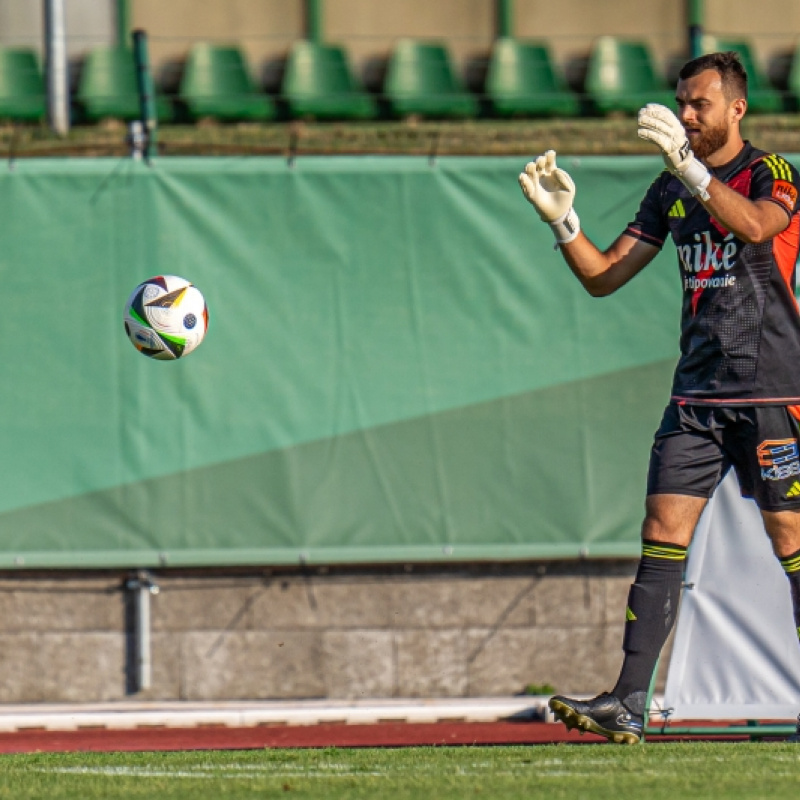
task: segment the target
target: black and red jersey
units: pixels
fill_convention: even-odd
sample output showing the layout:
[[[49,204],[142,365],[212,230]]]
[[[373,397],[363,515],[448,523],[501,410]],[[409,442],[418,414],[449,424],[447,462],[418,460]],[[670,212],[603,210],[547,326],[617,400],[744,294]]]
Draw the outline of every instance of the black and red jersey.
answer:
[[[782,157],[755,149],[747,142],[735,160],[710,172],[718,179],[750,200],[769,199],[784,208],[789,219],[788,228],[769,242],[749,245],[721,226],[670,172],[664,171],[650,187],[627,234],[661,248],[669,233],[677,248],[683,292],[680,352],[672,389],[672,401],[703,405],[800,405],[800,315],[795,297],[796,265],[800,243],[799,172]]]

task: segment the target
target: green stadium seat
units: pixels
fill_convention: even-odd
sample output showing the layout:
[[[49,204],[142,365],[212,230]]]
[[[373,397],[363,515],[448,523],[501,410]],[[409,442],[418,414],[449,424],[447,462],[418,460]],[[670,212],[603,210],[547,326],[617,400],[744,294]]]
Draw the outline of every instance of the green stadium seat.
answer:
[[[800,42],[796,45],[792,55],[787,80],[787,87],[790,100],[792,104],[792,110],[797,110],[800,106]]]
[[[619,113],[634,114],[647,103],[659,103],[675,109],[675,90],[669,87],[655,68],[651,54],[645,43],[638,41],[628,41],[609,36],[597,38],[591,49],[587,71],[585,89],[596,111],[602,114]]]
[[[324,119],[367,119],[377,117],[377,102],[358,84],[351,71],[344,51],[340,46],[320,44],[309,41],[298,41],[293,46],[289,54],[283,79],[281,93],[288,107],[289,115],[296,118],[309,117]]]
[[[730,40],[704,34],[701,41],[701,46],[703,53],[734,51],[738,54],[748,76],[748,110],[757,113],[777,113],[783,110],[783,98],[780,91],[770,86],[769,82],[765,76],[759,69],[748,42],[741,40]]]
[[[127,48],[113,47],[100,47],[91,51],[86,57],[80,77],[75,98],[78,109],[78,116],[82,121],[95,122],[105,118],[117,118],[126,120],[137,119],[141,116],[136,66],[133,51]],[[166,98],[156,96],[156,115],[159,122],[169,122],[172,117],[172,106]]]
[[[25,48],[10,48],[0,48],[0,118],[15,121],[38,121],[45,117],[47,108],[46,91],[44,80],[35,51]]]
[[[555,116],[570,116],[578,114],[580,110],[579,99],[567,87],[554,67],[547,46],[541,42],[521,41],[504,37],[496,40],[490,56],[485,85],[485,94],[492,114],[496,116],[525,116],[532,115]]]
[[[438,43],[405,39],[398,42],[391,53],[383,86],[383,96],[391,116],[400,117],[416,115],[424,117],[477,117],[478,109],[477,99],[466,91],[453,70],[445,47]]]
[[[215,118],[221,121],[262,121],[274,118],[276,113],[274,104],[270,98],[259,92],[249,72],[242,52],[236,46],[217,46],[206,43],[198,43],[191,47],[180,83],[178,98],[189,119],[193,121],[208,117]]]

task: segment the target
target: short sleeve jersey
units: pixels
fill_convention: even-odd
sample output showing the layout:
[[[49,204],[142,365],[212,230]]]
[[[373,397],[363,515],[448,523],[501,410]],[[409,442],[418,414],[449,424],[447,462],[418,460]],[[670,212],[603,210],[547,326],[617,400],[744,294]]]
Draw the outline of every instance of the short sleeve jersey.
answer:
[[[800,243],[799,174],[783,157],[755,149],[747,141],[739,155],[730,163],[710,171],[718,179],[750,200],[766,199],[779,205],[787,215],[789,226],[772,240],[759,244],[747,243],[725,228],[666,170],[650,186],[626,234],[661,248],[669,234],[676,245],[683,292],[681,324],[680,357],[673,380],[672,401],[700,405],[800,405],[800,315],[795,295],[796,265]]]

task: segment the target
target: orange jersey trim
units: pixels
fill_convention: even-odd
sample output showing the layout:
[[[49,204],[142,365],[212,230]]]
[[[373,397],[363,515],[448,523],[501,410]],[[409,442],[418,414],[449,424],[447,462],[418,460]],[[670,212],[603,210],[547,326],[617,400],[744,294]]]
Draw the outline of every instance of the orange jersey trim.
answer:
[[[773,254],[779,270],[791,293],[794,294],[794,288],[792,284],[792,278],[800,249],[800,214],[793,215],[787,228],[773,239]]]

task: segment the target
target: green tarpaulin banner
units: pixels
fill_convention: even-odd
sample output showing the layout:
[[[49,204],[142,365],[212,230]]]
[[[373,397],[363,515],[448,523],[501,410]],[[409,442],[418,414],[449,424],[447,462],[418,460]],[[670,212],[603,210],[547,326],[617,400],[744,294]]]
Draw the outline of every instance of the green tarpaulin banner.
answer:
[[[518,158],[306,157],[294,161],[273,157],[133,160],[36,160],[9,162],[0,168],[3,205],[0,267],[3,386],[0,402],[0,567],[125,567],[637,556],[649,446],[668,395],[679,332],[680,288],[671,244],[637,279],[608,299],[588,297],[553,248],[552,235],[521,195],[516,179],[523,164]],[[136,283],[157,274],[180,274],[206,295],[211,317],[206,341],[183,361],[154,362],[137,353],[123,334],[122,306]],[[577,208],[588,235],[607,246],[631,218],[661,163],[654,157],[565,159],[578,187]]]

